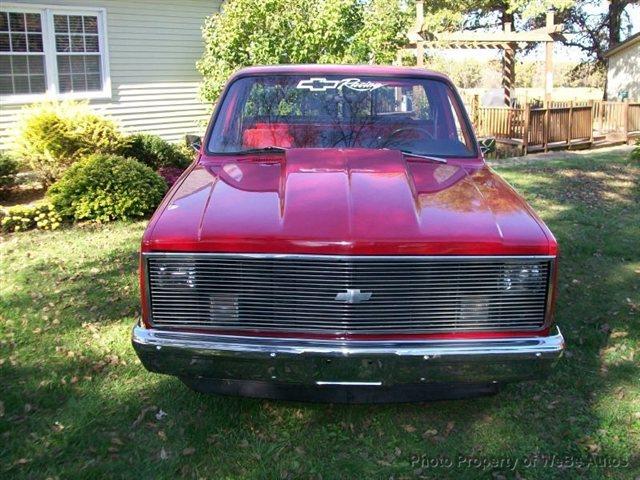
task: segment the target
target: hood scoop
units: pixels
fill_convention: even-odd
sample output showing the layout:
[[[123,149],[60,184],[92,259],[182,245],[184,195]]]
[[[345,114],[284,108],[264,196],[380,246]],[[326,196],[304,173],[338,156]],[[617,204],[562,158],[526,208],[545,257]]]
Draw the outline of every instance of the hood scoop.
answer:
[[[453,254],[460,252],[514,253],[518,249],[532,250],[531,245],[539,246],[547,241],[540,225],[517,195],[498,177],[483,166],[462,165],[456,162],[441,164],[404,156],[400,151],[361,149],[290,149],[285,152],[265,155],[214,157],[195,167],[174,195],[155,226],[154,233],[160,239],[182,238],[191,247],[213,252],[241,252],[379,254]]]

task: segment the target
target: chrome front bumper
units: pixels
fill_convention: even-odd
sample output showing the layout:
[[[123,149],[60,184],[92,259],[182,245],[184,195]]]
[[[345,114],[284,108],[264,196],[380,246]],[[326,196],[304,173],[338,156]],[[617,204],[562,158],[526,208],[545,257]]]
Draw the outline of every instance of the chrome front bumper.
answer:
[[[145,367],[153,372],[175,375],[184,378],[273,383],[306,386],[372,386],[385,387],[447,383],[500,383],[544,377],[561,356],[564,348],[564,339],[557,327],[553,334],[543,337],[470,340],[370,341],[339,341],[230,336],[149,329],[136,325],[133,330],[132,339],[134,348]]]

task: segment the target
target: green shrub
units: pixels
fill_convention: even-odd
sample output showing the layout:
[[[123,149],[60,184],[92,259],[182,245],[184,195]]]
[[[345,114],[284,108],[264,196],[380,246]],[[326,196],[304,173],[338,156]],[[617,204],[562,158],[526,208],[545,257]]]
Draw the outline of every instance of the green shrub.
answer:
[[[49,102],[27,107],[18,122],[15,137],[13,141],[13,152],[16,157],[22,160],[37,173],[46,187],[61,176],[68,167],[81,158],[89,154],[118,152],[123,146],[124,139],[114,123],[96,114],[85,103],[65,102]]]
[[[61,214],[79,220],[93,220],[101,222],[118,219],[126,219],[144,216],[154,210],[162,198],[167,187],[163,179],[147,166],[133,159],[114,155],[102,155],[98,154],[82,159],[70,167],[58,181],[51,186],[46,195]]]
[[[42,203],[31,205],[17,205],[4,210],[0,224],[0,230],[7,232],[14,232],[23,231],[35,228],[45,230],[54,230],[60,227],[63,221],[62,217],[50,203]]]
[[[631,160],[635,160],[640,161],[640,138],[637,138],[635,144],[636,145],[633,151],[631,152],[630,157]]]
[[[185,166],[178,165],[178,167],[185,168],[195,159],[196,153],[192,146],[188,145],[185,140],[174,145],[185,159],[189,162]]]
[[[158,136],[149,134],[135,134],[128,137],[125,145],[120,152],[122,156],[134,158],[155,170],[164,167],[173,167],[186,168],[194,157],[186,149],[186,144],[183,149],[178,145],[172,144]]]
[[[13,159],[6,154],[0,153],[0,190],[12,187],[16,182],[16,177],[18,170],[18,163]]]

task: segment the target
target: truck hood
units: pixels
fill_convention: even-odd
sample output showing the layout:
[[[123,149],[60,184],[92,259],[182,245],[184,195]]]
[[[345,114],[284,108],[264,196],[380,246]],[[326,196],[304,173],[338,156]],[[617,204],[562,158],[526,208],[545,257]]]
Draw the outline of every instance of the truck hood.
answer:
[[[359,149],[292,149],[287,152],[256,156],[220,156],[203,158],[173,187],[152,219],[143,239],[143,251],[179,251],[273,253],[438,255],[549,254],[556,244],[547,228],[510,186],[482,163],[472,164],[454,160],[445,165],[403,156],[399,151]]]

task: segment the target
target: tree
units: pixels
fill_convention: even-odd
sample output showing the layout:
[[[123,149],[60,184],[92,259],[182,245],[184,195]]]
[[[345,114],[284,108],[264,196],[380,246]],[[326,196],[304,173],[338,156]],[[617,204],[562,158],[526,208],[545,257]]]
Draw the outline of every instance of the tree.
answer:
[[[588,60],[594,61],[601,69],[605,64],[605,52],[631,33],[631,19],[627,7],[637,2],[637,0],[609,0],[607,9],[601,9],[601,0],[577,0],[573,6],[561,15],[565,28],[566,39],[563,43],[568,46],[576,47],[583,51]]]
[[[506,23],[511,23],[514,28],[524,28],[535,19],[543,18],[546,11],[551,8],[562,10],[569,8],[575,0],[460,0],[456,2],[444,1],[425,1],[426,26],[434,31],[453,30],[469,30],[498,28],[503,29]]]
[[[205,49],[203,56],[196,66],[205,78],[201,90],[202,97],[211,102],[216,99],[229,76],[237,69],[246,66],[264,64],[314,63],[391,63],[395,58],[397,50],[406,42],[406,33],[414,13],[403,7],[405,2],[384,0],[231,0],[224,3],[221,11],[207,18],[203,30]]]

